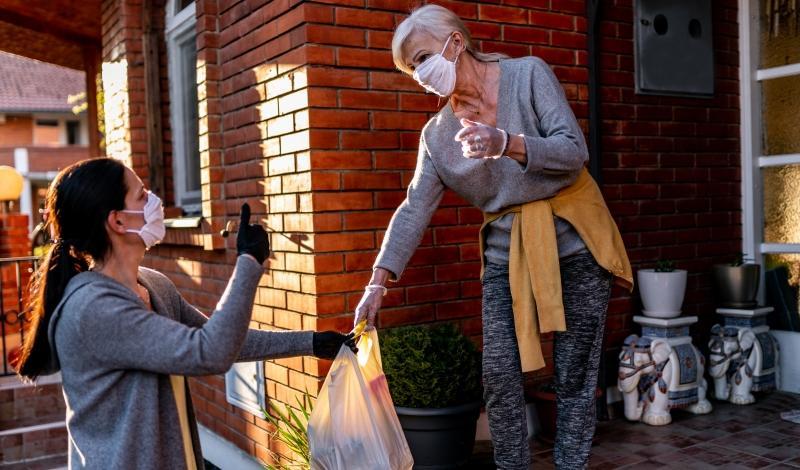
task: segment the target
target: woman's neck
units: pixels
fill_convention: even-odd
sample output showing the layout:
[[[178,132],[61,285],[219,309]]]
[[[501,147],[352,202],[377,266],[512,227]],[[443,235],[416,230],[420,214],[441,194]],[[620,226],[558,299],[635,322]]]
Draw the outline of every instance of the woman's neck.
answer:
[[[137,292],[139,266],[143,258],[143,254],[133,253],[120,253],[112,252],[106,259],[94,266],[93,270],[112,278],[134,291]]]
[[[467,109],[476,110],[483,110],[496,102],[497,80],[499,76],[497,64],[479,61],[467,53],[463,55],[462,67],[459,71],[459,79],[456,87],[450,98],[451,107],[455,110]]]

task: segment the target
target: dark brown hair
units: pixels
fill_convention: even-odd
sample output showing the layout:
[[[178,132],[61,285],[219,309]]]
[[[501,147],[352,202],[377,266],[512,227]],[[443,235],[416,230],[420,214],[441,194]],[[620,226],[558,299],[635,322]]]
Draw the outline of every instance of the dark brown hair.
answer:
[[[17,365],[18,371],[23,378],[32,380],[45,372],[51,356],[51,347],[48,337],[48,328],[51,316],[61,300],[68,283],[75,275],[88,269],[92,262],[104,259],[111,247],[105,224],[108,214],[113,210],[123,210],[127,189],[124,164],[117,160],[109,158],[82,160],[62,170],[50,185],[46,198],[47,222],[53,236],[53,243],[42,259],[38,269],[30,282],[28,296],[30,304],[24,315],[28,325]]]

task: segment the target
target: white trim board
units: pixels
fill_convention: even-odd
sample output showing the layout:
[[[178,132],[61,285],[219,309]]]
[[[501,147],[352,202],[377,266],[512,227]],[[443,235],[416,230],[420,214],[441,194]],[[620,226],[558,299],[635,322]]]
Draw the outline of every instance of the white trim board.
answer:
[[[762,243],[760,251],[765,254],[793,254],[800,253],[800,244],[788,243],[790,244],[770,243]]]
[[[9,429],[0,431],[0,437],[11,435],[22,434],[53,429],[66,427],[66,421],[59,421],[43,424]]]
[[[59,384],[62,382],[60,373],[39,377],[34,384],[29,384],[21,381],[18,376],[14,375],[12,376],[0,377],[0,391],[5,390],[30,387],[52,384]]]
[[[782,154],[784,155],[760,156],[758,159],[758,167],[763,168],[778,166],[793,165],[800,164],[800,154]]]
[[[757,70],[754,78],[758,81],[787,77],[796,75],[800,75],[800,63],[796,63],[787,65]]]
[[[198,424],[198,433],[204,458],[216,466],[223,470],[263,470],[263,465],[252,456],[202,425]]]

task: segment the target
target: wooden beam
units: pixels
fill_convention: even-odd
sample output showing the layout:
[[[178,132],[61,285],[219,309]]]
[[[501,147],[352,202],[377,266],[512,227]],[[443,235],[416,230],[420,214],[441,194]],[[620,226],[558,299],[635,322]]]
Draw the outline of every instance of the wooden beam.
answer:
[[[98,108],[97,97],[97,81],[102,59],[100,49],[87,46],[83,48],[86,89],[89,155],[91,159],[104,155],[104,149],[101,149],[101,142],[102,136],[99,129],[99,121],[100,117]]]
[[[144,69],[145,83],[145,111],[149,174],[149,186],[152,191],[164,197],[165,183],[163,153],[163,130],[161,117],[159,52],[158,45],[158,32],[153,21],[153,15],[154,11],[153,0],[145,0],[142,9]]]

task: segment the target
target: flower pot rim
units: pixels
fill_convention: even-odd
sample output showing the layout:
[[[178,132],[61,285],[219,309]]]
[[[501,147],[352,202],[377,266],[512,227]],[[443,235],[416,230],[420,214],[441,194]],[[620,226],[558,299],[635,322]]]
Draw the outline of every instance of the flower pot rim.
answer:
[[[477,400],[465,404],[436,408],[419,408],[395,406],[396,411],[404,415],[415,416],[434,416],[469,412],[482,407],[482,400]]]
[[[639,272],[649,273],[660,274],[678,274],[688,272],[687,270],[683,269],[675,269],[671,271],[658,271],[657,272],[655,268],[643,268],[636,271]]]

